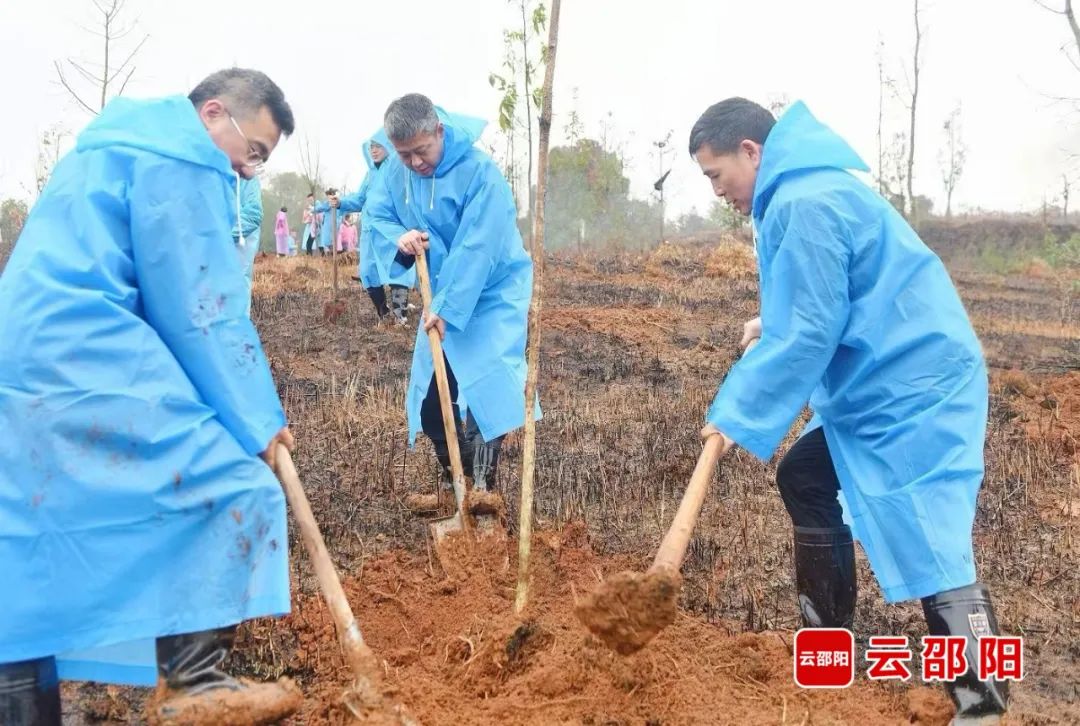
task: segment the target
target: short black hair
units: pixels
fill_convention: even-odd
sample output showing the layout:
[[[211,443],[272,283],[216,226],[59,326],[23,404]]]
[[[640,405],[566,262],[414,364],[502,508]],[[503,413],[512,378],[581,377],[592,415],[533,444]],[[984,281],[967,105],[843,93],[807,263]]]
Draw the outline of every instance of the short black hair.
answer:
[[[330,187],[325,190],[325,194],[328,195],[333,195],[337,194],[338,190],[334,187]]]
[[[692,157],[707,143],[715,154],[731,153],[737,150],[743,140],[750,140],[763,145],[776,120],[770,111],[756,103],[740,97],[732,97],[710,106],[698,119],[691,130],[689,142],[689,152]]]
[[[295,130],[294,115],[281,90],[267,75],[257,70],[238,68],[228,68],[209,75],[192,90],[188,98],[198,110],[205,102],[214,98],[223,98],[228,102],[230,111],[238,116],[249,118],[258,113],[261,108],[267,108],[274,122],[285,136],[290,136]]]
[[[314,198],[314,196],[315,196],[313,192],[311,192],[306,195],[306,196],[310,198]]]
[[[287,208],[286,206],[282,206],[280,209],[280,211],[285,212],[287,212]]]

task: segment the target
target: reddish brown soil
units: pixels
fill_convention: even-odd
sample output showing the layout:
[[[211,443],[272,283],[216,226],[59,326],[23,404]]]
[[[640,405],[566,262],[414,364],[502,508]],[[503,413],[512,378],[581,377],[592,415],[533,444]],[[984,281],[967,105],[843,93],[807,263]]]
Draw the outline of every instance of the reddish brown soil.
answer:
[[[1030,438],[1063,443],[1069,451],[1075,451],[1080,437],[1080,371],[1072,371],[1056,376],[1044,376],[1032,375],[1016,370],[1010,370],[994,375],[992,381],[995,386],[1007,399],[1017,418]]]
[[[681,576],[676,572],[665,571],[642,573],[624,571],[607,578],[592,592],[579,600],[575,606],[575,615],[588,629],[607,645],[624,656],[635,653],[650,642],[658,633],[672,623],[677,611],[677,601],[682,582]]]
[[[283,678],[275,683],[257,683],[247,682],[247,688],[236,691],[221,689],[194,696],[178,696],[163,692],[158,694],[148,703],[147,712],[148,723],[152,726],[252,726],[277,723],[284,717],[296,712],[303,702],[303,694],[292,679]]]
[[[842,691],[803,692],[793,684],[789,635],[776,632],[733,634],[728,629],[681,614],[643,650],[629,657],[617,655],[589,634],[573,616],[574,595],[591,589],[603,567],[617,564],[592,554],[582,527],[573,525],[559,535],[539,531],[534,542],[533,600],[521,619],[512,613],[515,568],[509,565],[513,541],[488,539],[472,550],[459,545],[453,552],[456,564],[449,576],[425,558],[392,551],[365,562],[361,576],[347,581],[346,589],[368,642],[383,662],[386,696],[402,704],[423,724],[779,723],[946,723],[951,709],[941,692],[932,691],[913,701],[864,682]],[[338,651],[331,618],[317,595],[300,596],[291,616],[277,626],[293,633],[299,645],[287,657],[287,667],[305,680],[308,698],[292,724],[347,724],[351,719],[339,700],[350,678]]]

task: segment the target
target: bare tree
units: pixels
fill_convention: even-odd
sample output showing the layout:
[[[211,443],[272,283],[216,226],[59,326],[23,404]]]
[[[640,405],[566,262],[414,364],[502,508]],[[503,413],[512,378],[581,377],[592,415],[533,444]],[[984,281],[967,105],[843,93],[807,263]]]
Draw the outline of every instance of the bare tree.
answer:
[[[951,219],[951,202],[955,188],[963,171],[966,160],[967,149],[962,138],[960,124],[960,108],[958,105],[946,119],[943,125],[945,137],[945,145],[939,154],[939,162],[941,166],[947,202],[945,216]]]
[[[533,285],[528,326],[528,368],[525,390],[525,416],[522,460],[523,464],[519,519],[519,569],[514,608],[516,614],[520,614],[525,608],[528,598],[528,578],[531,541],[536,442],[534,408],[539,369],[539,355],[543,290],[545,220],[545,204],[548,169],[548,155],[552,117],[552,105],[554,73],[561,0],[552,0],[549,36],[544,55],[546,64],[540,107],[539,132],[539,157],[537,183],[537,205],[534,217],[530,248],[534,267]]]
[[[519,72],[519,64],[516,45],[512,31],[504,31],[504,55],[501,66],[505,73],[489,73],[488,80],[490,85],[503,94],[499,104],[499,128],[506,138],[505,166],[503,171],[510,184],[513,197],[517,199],[518,186],[517,181],[518,172],[516,162],[515,138],[517,133],[518,119],[517,109],[518,93],[517,80]]]
[[[58,125],[54,125],[46,130],[42,135],[35,165],[35,185],[38,196],[42,192],[49,180],[54,169],[60,158],[63,139],[69,135],[65,129]]]
[[[584,127],[577,109],[579,98],[578,88],[576,87],[572,91],[573,104],[568,116],[564,129],[564,134],[567,138],[570,145],[576,145],[579,140],[584,136]]]
[[[916,144],[916,113],[920,82],[922,29],[920,19],[919,0],[913,0],[913,15],[915,31],[915,41],[912,62],[912,77],[909,82],[910,98],[909,108],[910,114],[910,121],[908,139],[908,152],[906,177],[907,191],[907,201],[909,209],[909,218],[914,225],[918,224],[918,211],[916,207],[913,187],[914,167]]]
[[[884,153],[884,170],[880,178],[884,188],[884,197],[902,214],[907,214],[906,209],[907,200],[905,190],[907,186],[906,166],[907,154],[907,140],[904,132],[896,132]]]
[[[777,117],[781,115],[791,103],[790,98],[786,93],[781,92],[779,93],[771,94],[767,102],[767,107],[772,114]]]
[[[118,96],[122,94],[135,72],[134,59],[150,36],[145,34],[120,63],[116,63],[118,42],[129,36],[136,26],[136,22],[126,23],[120,19],[126,0],[90,0],[100,15],[100,31],[83,28],[89,33],[102,39],[102,62],[78,60],[68,57],[64,63],[53,61],[59,81],[78,105],[88,112],[96,115],[105,105],[110,96],[110,90],[119,82],[119,88],[113,95]],[[80,93],[64,69],[75,71],[87,88]]]
[[[321,162],[320,149],[317,142],[313,145],[310,137],[305,133],[301,142],[298,153],[302,176],[311,193],[315,194],[317,189],[321,184]]]
[[[528,216],[533,216],[534,194],[532,183],[534,155],[533,106],[540,107],[543,87],[534,87],[534,79],[539,67],[530,58],[530,43],[540,37],[547,25],[547,9],[544,2],[539,2],[532,9],[532,0],[508,0],[517,5],[521,16],[521,29],[509,30],[504,33],[505,54],[502,66],[506,74],[488,73],[489,84],[503,94],[500,104],[500,128],[508,137],[508,173],[512,189],[516,193],[516,165],[513,139],[518,127],[517,115],[519,97],[525,97],[525,126],[528,149],[527,154]],[[546,44],[540,49],[540,65],[545,64],[548,48]],[[522,90],[519,94],[519,81],[522,85]]]
[[[1044,9],[1059,15],[1063,15],[1066,19],[1072,34],[1075,47],[1077,54],[1077,59],[1070,55],[1066,47],[1062,45],[1062,50],[1071,64],[1078,70],[1080,70],[1080,24],[1078,24],[1072,5],[1072,0],[1064,0],[1064,9],[1060,10],[1047,4],[1041,0],[1033,0],[1036,4]]]
[[[877,180],[878,192],[884,196],[886,192],[885,174],[886,176],[885,161],[884,124],[886,93],[887,88],[895,95],[895,82],[885,73],[884,42],[879,36],[877,55],[879,90],[879,104],[877,124]]]
[[[1062,194],[1062,216],[1064,221],[1067,221],[1068,217],[1068,210],[1071,182],[1071,181],[1067,174],[1062,174],[1063,189]]]
[[[533,212],[533,186],[531,181],[533,177],[533,146],[532,99],[530,89],[532,79],[533,67],[530,61],[528,44],[529,30],[527,0],[519,0],[522,24],[522,28],[520,40],[522,52],[524,71],[524,95],[526,103],[526,123],[528,146],[528,163],[527,167],[528,191],[529,198],[527,212],[531,220]],[[543,22],[546,22],[546,10],[542,1],[537,7],[536,12],[540,12]],[[539,34],[539,25],[535,31]]]
[[[658,244],[663,244],[665,240],[665,202],[664,185],[670,173],[670,168],[665,174],[664,167],[665,157],[669,155],[673,150],[670,145],[671,138],[673,131],[669,130],[664,138],[652,143],[657,148],[658,168],[658,176],[653,189],[658,193],[659,203],[659,230],[660,234]]]

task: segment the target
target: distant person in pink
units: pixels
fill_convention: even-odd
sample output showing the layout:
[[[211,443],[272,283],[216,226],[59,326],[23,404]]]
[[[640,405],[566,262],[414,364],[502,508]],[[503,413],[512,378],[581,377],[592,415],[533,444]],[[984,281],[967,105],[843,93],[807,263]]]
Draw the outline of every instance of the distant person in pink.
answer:
[[[357,229],[353,215],[345,215],[339,230],[338,250],[342,251],[346,250],[351,252],[356,250],[357,246]]]
[[[276,250],[279,257],[286,257],[289,251],[289,232],[287,216],[287,208],[282,206],[276,216],[275,221],[275,232]]]

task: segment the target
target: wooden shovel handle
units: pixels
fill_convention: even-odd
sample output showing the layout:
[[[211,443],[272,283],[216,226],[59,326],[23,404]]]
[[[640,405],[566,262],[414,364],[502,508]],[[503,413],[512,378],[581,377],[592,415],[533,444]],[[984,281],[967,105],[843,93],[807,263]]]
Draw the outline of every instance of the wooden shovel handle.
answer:
[[[427,332],[432,353],[435,373],[446,440],[449,452],[455,497],[457,501],[458,510],[462,515],[463,528],[468,532],[470,526],[466,501],[467,494],[464,484],[464,470],[457,435],[457,431],[441,338],[438,331],[433,328]],[[432,294],[430,277],[425,253],[415,256],[417,275],[425,316],[429,315],[432,303]]]
[[[662,542],[653,562],[652,570],[667,569],[678,571],[685,556],[691,534],[695,526],[716,465],[723,451],[724,441],[722,435],[716,434],[706,440],[687,488],[671,525]]]
[[[364,641],[333,564],[288,450],[284,445],[277,444],[277,474],[298,527],[306,550],[313,566],[325,600],[336,624],[342,647],[357,678],[371,679],[373,672],[371,665],[375,662],[373,653]]]

